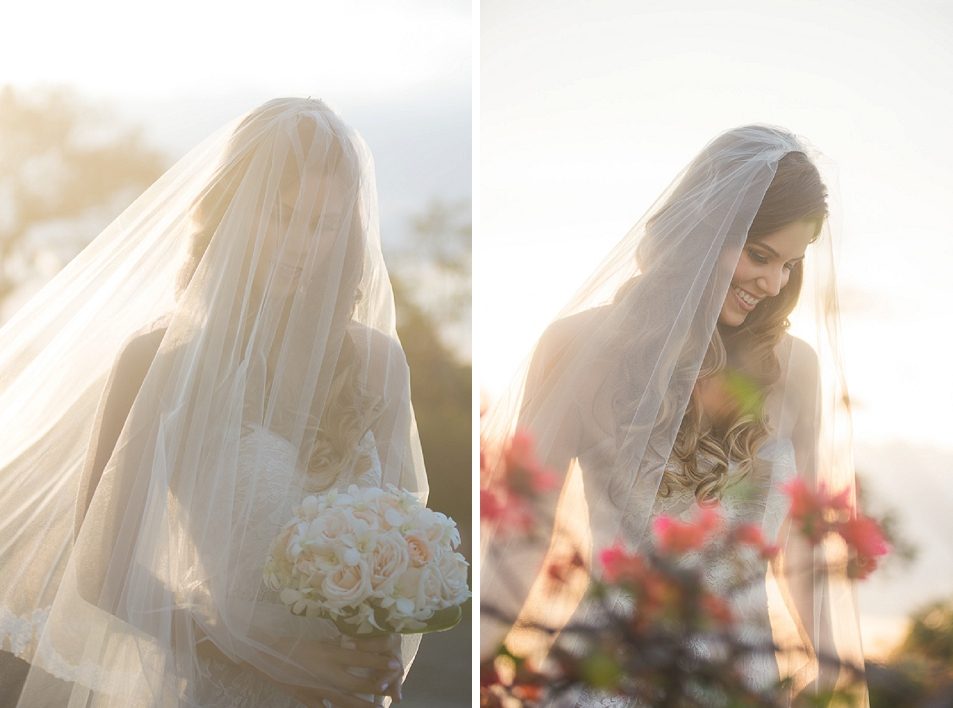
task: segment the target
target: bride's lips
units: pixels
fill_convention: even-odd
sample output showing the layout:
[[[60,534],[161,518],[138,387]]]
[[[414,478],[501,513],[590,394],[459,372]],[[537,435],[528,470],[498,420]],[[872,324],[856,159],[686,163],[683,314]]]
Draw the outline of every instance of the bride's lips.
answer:
[[[753,311],[761,299],[760,298],[756,298],[749,292],[735,286],[731,287],[733,296],[741,309],[746,312],[750,312]],[[756,300],[755,304],[750,304],[741,298],[738,291],[742,291],[751,298]]]

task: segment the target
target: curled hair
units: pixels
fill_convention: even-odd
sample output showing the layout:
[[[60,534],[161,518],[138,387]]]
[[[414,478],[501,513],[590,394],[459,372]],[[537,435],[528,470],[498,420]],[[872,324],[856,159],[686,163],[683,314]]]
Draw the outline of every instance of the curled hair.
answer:
[[[777,296],[764,299],[737,328],[717,324],[705,352],[682,352],[671,382],[666,382],[655,424],[656,430],[670,430],[677,410],[675,389],[691,386],[691,393],[667,460],[657,460],[665,465],[658,494],[665,497],[680,489],[690,491],[701,505],[718,501],[728,483],[729,464],[736,463],[738,480],[750,473],[759,447],[767,439],[769,422],[762,404],[771,386],[778,381],[781,369],[775,349],[790,325],[788,318],[799,299],[803,278],[802,261],[795,262],[787,282]],[[747,242],[754,242],[796,221],[814,222],[814,241],[827,215],[827,192],[817,169],[803,152],[791,151],[782,157],[747,233]],[[641,288],[639,281],[649,276],[660,245],[647,238],[639,246],[639,258],[644,273],[626,284],[616,295],[617,302],[639,289],[651,300],[650,287]],[[645,326],[623,327],[623,349],[636,353],[643,343],[667,336],[667,332],[653,332]],[[618,392],[612,402],[622,443],[627,437],[626,423],[633,420],[635,403]],[[705,174],[694,174],[690,170],[674,197],[683,197],[686,190],[696,188],[706,180]],[[723,405],[717,416],[706,416],[706,391],[713,391]],[[651,326],[651,314],[642,302],[633,324]],[[702,365],[696,377],[689,364],[702,356]],[[666,205],[656,218],[667,218]],[[696,327],[706,324],[695,320]]]
[[[790,325],[788,318],[796,305],[803,281],[803,261],[796,261],[788,280],[777,296],[768,298],[752,311],[740,326],[733,328],[720,325],[715,330],[702,368],[677,434],[670,462],[663,477],[660,493],[668,497],[676,487],[691,490],[700,503],[712,502],[720,498],[728,482],[729,464],[733,461],[738,464],[737,476],[742,478],[750,473],[757,450],[768,436],[768,423],[763,404],[770,386],[777,382],[781,371],[775,348]],[[789,152],[780,160],[774,177],[747,234],[747,242],[754,242],[794,222],[809,221],[815,224],[813,240],[817,238],[827,213],[826,189],[815,166],[803,152]],[[708,384],[726,388],[733,405],[722,420],[713,422],[705,419],[699,387]],[[754,400],[740,401],[738,387],[745,389]]]

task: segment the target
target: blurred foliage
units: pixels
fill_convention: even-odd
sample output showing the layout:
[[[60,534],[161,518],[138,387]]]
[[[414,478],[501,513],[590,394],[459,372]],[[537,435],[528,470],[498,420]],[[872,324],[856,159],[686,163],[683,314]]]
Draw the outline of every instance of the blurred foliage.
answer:
[[[429,505],[453,517],[459,524],[468,558],[471,533],[472,446],[471,367],[443,336],[445,328],[469,321],[470,224],[468,203],[432,204],[422,216],[415,219],[411,251],[399,251],[388,263],[395,295],[398,321],[398,333],[410,366],[412,397],[431,490]],[[435,280],[437,293],[450,294],[448,298],[439,297],[434,307],[434,292],[430,286]]]
[[[874,497],[866,491],[865,474],[860,470],[856,470],[857,498],[859,508],[866,513],[874,513],[890,545],[890,552],[884,559],[877,572],[889,574],[899,572],[908,567],[916,560],[918,552],[917,546],[903,533],[899,511],[885,502],[879,497]]]
[[[7,85],[0,90],[0,302],[38,270],[44,246],[30,240],[30,230],[35,226],[51,222],[67,222],[80,219],[90,211],[108,206],[118,193],[135,195],[142,191],[165,170],[166,156],[146,145],[139,129],[115,126],[105,109],[91,105],[67,89],[16,91]],[[71,242],[60,266],[82,249],[96,233],[81,233]]]
[[[392,274],[396,272],[405,285],[406,293],[437,327],[440,338],[462,359],[470,359],[471,285],[471,230],[470,205],[468,199],[450,202],[433,201],[418,215],[412,219],[411,232],[405,243],[388,250],[388,263]]]
[[[871,708],[885,708],[899,706],[926,708],[953,706],[953,597],[928,604],[913,614],[906,635],[888,661],[881,663],[869,663],[867,668]]]

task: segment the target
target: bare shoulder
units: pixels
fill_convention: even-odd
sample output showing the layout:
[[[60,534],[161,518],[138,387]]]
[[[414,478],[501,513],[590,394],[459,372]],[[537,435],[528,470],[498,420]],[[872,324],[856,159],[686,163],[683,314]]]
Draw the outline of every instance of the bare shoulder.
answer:
[[[787,361],[792,374],[799,376],[809,375],[816,380],[818,369],[818,356],[813,347],[807,341],[785,332],[779,344],[779,358]]]
[[[805,415],[812,419],[815,409],[819,380],[819,366],[817,353],[808,342],[785,332],[776,350],[781,367],[781,380],[784,384],[784,389],[794,395],[790,399],[798,413],[798,419]]]
[[[552,356],[569,348],[574,344],[587,341],[598,329],[608,316],[611,306],[607,305],[590,309],[556,320],[548,326],[541,336],[537,348],[537,352],[545,352],[548,356]]]
[[[124,342],[118,356],[114,369],[114,377],[127,377],[131,375],[141,382],[142,379],[155,358],[167,329],[167,323],[163,321],[148,326],[134,333]]]
[[[407,367],[407,360],[403,349],[397,337],[360,323],[351,321],[347,327],[347,334],[356,347],[360,357],[365,357],[371,371],[394,371],[395,367],[403,369]]]

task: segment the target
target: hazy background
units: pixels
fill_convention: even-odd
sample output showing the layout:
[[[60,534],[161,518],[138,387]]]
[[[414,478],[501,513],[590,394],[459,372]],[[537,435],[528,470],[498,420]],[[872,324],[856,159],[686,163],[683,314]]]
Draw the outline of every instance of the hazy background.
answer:
[[[491,400],[507,383],[540,332],[610,249],[643,214],[676,174],[715,135],[737,125],[761,121],[784,126],[806,137],[838,167],[843,216],[835,234],[848,384],[855,403],[855,454],[870,510],[895,513],[898,530],[919,549],[915,563],[889,565],[859,588],[865,646],[872,655],[882,656],[905,630],[907,614],[931,600],[953,597],[953,464],[950,359],[953,245],[950,210],[953,187],[953,6],[944,2],[839,1],[620,1],[540,3],[508,0],[485,0],[481,5],[480,220],[475,285],[474,354],[483,395]]]
[[[276,0],[251,6],[226,2],[198,3],[177,0],[148,4],[92,0],[78,4],[42,1],[5,8],[0,33],[0,323],[124,209],[155,178],[219,126],[267,100],[281,95],[322,98],[364,136],[375,158],[384,249],[397,295],[399,328],[411,368],[412,394],[431,484],[431,505],[457,519],[470,557],[471,417],[470,376],[471,9],[469,2],[432,0],[323,2]],[[423,706],[470,705],[470,611],[457,629],[425,638],[404,692],[405,702]]]

